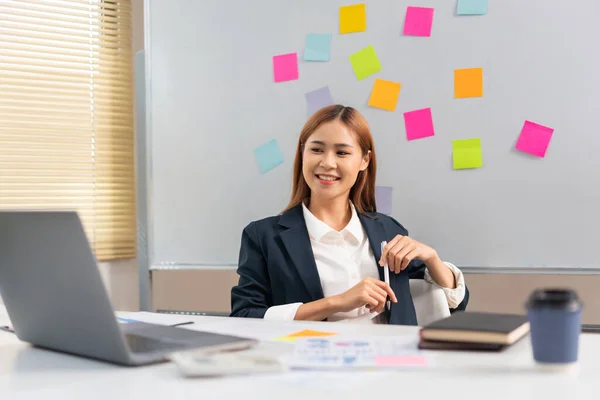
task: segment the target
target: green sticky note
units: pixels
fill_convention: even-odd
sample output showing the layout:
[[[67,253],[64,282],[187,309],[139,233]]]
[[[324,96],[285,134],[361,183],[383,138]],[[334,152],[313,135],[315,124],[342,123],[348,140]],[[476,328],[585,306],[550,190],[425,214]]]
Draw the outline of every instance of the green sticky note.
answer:
[[[374,49],[372,45],[371,45],[351,55],[349,58],[356,76],[357,80],[361,80],[381,70],[381,66],[378,59]]]
[[[480,138],[471,138],[473,139],[452,140],[453,162],[453,166],[455,170],[462,169],[478,168],[482,166],[482,154]]]

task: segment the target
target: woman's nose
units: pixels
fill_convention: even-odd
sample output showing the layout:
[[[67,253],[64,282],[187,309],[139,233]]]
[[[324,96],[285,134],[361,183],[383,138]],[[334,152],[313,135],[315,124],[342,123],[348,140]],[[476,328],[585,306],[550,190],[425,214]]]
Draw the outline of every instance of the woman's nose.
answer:
[[[320,163],[322,167],[327,168],[335,168],[336,164],[335,155],[329,152],[327,152],[323,154],[323,155]]]

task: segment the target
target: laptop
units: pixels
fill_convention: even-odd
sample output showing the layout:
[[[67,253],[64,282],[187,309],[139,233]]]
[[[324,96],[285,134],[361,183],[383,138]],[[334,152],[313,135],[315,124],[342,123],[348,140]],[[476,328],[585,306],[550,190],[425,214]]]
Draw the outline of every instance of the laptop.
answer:
[[[139,322],[120,324],[117,320],[81,222],[76,212],[18,211],[0,211],[0,295],[4,302],[15,333],[19,339],[39,347],[122,365],[135,366],[167,361],[170,353],[195,349],[210,351],[229,351],[248,348],[258,344],[256,340],[240,337]]]

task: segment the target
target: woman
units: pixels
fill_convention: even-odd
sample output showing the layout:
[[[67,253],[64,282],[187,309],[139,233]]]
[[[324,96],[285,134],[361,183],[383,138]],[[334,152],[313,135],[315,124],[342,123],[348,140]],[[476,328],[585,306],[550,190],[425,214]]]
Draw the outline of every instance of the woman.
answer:
[[[375,198],[376,158],[372,135],[364,117],[352,107],[333,105],[318,110],[305,124],[299,138],[294,164],[293,189],[290,202],[282,214],[250,223],[243,231],[238,268],[239,282],[231,291],[232,316],[285,320],[339,320],[356,318],[377,323],[416,325],[417,320],[409,289],[409,278],[420,278],[444,288],[450,309],[465,309],[468,298],[462,273],[452,264],[442,262],[434,249],[409,237],[406,229],[393,218],[376,212]],[[389,284],[385,283],[383,269],[387,263],[390,270]],[[387,243],[381,252],[382,241]]]

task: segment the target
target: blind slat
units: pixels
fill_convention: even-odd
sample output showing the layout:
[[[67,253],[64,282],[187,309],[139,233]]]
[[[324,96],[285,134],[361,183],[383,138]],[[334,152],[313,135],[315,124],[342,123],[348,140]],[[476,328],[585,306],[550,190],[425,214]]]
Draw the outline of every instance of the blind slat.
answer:
[[[0,113],[0,209],[74,210],[79,213],[89,240],[99,260],[135,257],[136,243],[133,112],[131,0],[108,2],[101,0],[54,0],[50,2],[35,0],[14,0],[0,3]]]
[[[3,50],[3,55],[14,59],[39,60],[46,62],[50,61],[61,62],[67,62],[76,63],[84,68],[90,69],[90,63],[94,64],[99,71],[108,70],[123,70],[127,71],[130,66],[128,63],[119,61],[120,57],[113,56],[109,56],[102,54],[96,54],[88,49],[87,51],[70,51],[58,52],[54,49],[40,46],[31,46],[25,49],[24,46],[12,43],[7,43],[0,41],[0,46]],[[102,65],[102,61],[110,61],[111,66],[107,67]]]
[[[43,3],[40,4],[39,0],[19,0],[20,4],[31,9],[44,10],[50,9],[65,15],[72,15],[81,14],[85,16],[89,15],[90,9],[96,17],[100,13],[110,15],[119,15],[119,12],[111,9],[111,3],[104,3],[104,7],[100,7],[100,3],[92,3],[88,0],[87,2],[83,1],[77,2],[70,1],[62,2],[58,8],[56,3],[47,4]]]
[[[116,31],[125,27],[130,27],[131,21],[131,17],[130,13],[117,11],[116,17],[108,14],[102,15],[85,15],[79,12],[60,12],[61,8],[57,8],[58,12],[48,9],[44,9],[28,6],[25,3],[13,1],[0,3],[0,11],[1,15],[11,15],[26,20],[35,20],[41,24],[72,27],[72,29],[91,30],[104,28]],[[93,6],[89,11],[94,13]],[[95,22],[90,24],[90,19]]]

